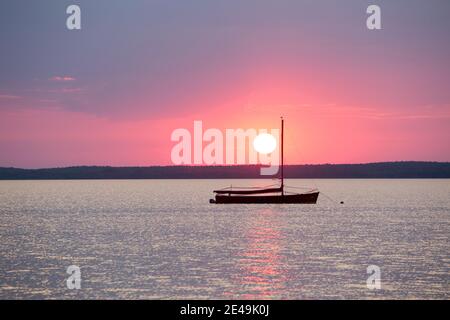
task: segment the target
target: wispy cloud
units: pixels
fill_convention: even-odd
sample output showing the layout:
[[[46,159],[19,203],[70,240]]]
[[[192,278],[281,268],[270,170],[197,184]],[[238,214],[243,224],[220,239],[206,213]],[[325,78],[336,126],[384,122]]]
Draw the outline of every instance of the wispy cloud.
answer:
[[[16,95],[0,94],[0,99],[20,99],[21,97]]]
[[[63,93],[76,93],[84,91],[84,89],[82,88],[78,88],[78,87],[76,88],[64,88],[60,91]]]
[[[72,81],[74,81],[77,80],[73,77],[69,76],[54,76],[48,79],[51,81],[62,82]]]
[[[301,113],[304,115],[316,116],[322,118],[353,118],[377,120],[411,120],[444,119],[450,118],[450,104],[434,105],[417,106],[408,110],[404,110],[394,111],[372,107],[345,105],[340,105],[333,103],[314,104],[304,103],[292,103],[290,104],[250,104],[244,105],[244,111],[249,112],[261,112],[266,114],[270,113],[276,115],[281,113],[285,114],[294,113]]]

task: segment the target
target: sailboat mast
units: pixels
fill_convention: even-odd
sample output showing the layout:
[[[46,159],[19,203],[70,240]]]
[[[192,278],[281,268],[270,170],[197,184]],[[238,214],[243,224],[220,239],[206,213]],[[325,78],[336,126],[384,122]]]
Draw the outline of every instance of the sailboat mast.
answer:
[[[282,116],[281,119],[281,191],[283,196],[284,194],[284,149],[283,151],[284,143],[284,120]]]

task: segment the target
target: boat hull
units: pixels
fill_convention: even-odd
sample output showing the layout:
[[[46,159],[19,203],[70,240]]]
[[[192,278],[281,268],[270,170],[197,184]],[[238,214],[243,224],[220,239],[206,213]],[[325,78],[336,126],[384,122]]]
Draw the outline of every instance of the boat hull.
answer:
[[[313,192],[309,193],[298,194],[278,195],[252,196],[226,195],[216,195],[215,199],[211,199],[210,203],[225,204],[240,204],[244,203],[249,204],[288,203],[293,204],[315,204],[318,198],[319,192]]]

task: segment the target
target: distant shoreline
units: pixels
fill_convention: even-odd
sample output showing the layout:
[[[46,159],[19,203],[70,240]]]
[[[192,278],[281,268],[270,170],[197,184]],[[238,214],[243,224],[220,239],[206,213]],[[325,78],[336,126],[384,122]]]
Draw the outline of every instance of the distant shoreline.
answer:
[[[81,166],[57,168],[33,169],[8,168],[0,167],[0,180],[72,180],[95,179],[269,179],[273,176],[260,176],[260,165],[238,165],[234,166],[164,166],[130,167],[94,166]],[[285,165],[285,178],[318,179],[325,178],[334,179],[427,179],[450,178],[450,162],[402,161],[404,162],[385,162],[358,164],[325,164],[303,165]]]

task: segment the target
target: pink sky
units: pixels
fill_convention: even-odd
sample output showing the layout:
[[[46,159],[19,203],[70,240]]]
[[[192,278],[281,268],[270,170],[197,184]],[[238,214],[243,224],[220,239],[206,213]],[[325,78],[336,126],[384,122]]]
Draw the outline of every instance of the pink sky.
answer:
[[[188,116],[178,118],[142,119],[123,120],[106,118],[85,113],[62,110],[57,108],[8,110],[3,112],[0,121],[0,133],[1,165],[19,167],[47,167],[81,165],[103,165],[124,166],[171,165],[170,152],[175,143],[170,140],[171,131],[178,128],[186,128],[193,132],[193,120],[202,120],[204,129],[211,128],[220,128],[224,133],[226,128],[279,128],[279,115],[284,114],[286,121],[286,136],[285,155],[287,164],[314,163],[353,163],[402,160],[421,160],[448,161],[450,157],[450,149],[446,143],[449,136],[449,114],[434,111],[433,107],[423,107],[408,113],[382,113],[372,109],[347,106],[325,105],[307,105],[301,106],[281,105],[275,109],[270,102],[266,107],[271,111],[255,112],[253,104],[243,105],[238,108],[224,106]],[[227,111],[221,115],[221,109]]]

